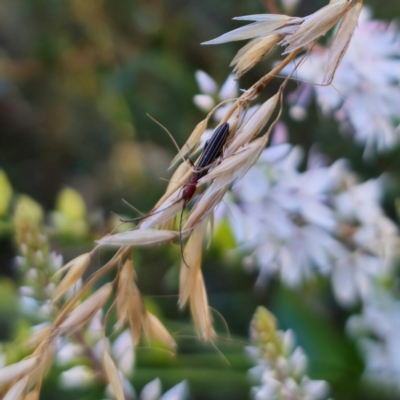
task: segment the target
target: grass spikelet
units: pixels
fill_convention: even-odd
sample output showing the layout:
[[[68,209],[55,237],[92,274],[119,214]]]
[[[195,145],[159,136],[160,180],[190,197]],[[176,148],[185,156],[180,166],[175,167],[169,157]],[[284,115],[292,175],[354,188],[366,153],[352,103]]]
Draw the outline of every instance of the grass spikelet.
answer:
[[[112,235],[106,236],[96,242],[101,245],[124,246],[145,246],[158,244],[172,240],[178,237],[178,232],[175,231],[163,230],[143,229],[139,229]]]
[[[91,254],[92,253],[85,253],[77,257],[70,261],[56,272],[53,277],[53,279],[57,277],[66,270],[77,264],[83,265],[87,260],[89,257],[89,262],[90,264]]]
[[[130,327],[131,331],[132,338],[135,345],[139,344],[139,341],[143,324],[143,320],[146,312],[144,304],[138,288],[135,282],[131,281],[129,288],[130,297],[129,301],[129,305],[127,309],[127,314]]]
[[[40,390],[40,388],[36,388],[28,394],[22,399],[24,400],[39,400]]]
[[[281,35],[271,35],[269,36],[263,37],[255,39],[240,49],[232,61],[230,65],[235,66],[233,72],[235,72],[235,78],[238,79],[242,76],[271,52],[281,39]]]
[[[170,167],[171,168],[188,153],[191,153],[197,149],[200,139],[207,127],[210,115],[205,119],[198,123],[193,131],[184,145],[171,162]]]
[[[95,292],[75,309],[71,313],[58,327],[59,334],[71,333],[77,329],[82,325],[90,320],[99,309],[103,307],[105,303],[111,295],[113,287],[112,283],[107,283]]]
[[[116,307],[118,319],[116,326],[120,327],[122,325],[127,316],[127,311],[129,302],[130,290],[130,285],[133,280],[134,276],[134,268],[132,259],[128,258],[123,265],[118,275],[118,287],[116,301]]]
[[[228,185],[237,178],[244,175],[244,174],[256,161],[263,148],[265,142],[265,138],[259,138],[245,146],[236,153],[226,159],[209,173],[200,180],[199,184],[210,182],[218,178],[220,182],[221,187]]]
[[[35,356],[23,360],[17,363],[4,367],[0,369],[0,387],[7,385],[17,380],[23,376],[27,375],[35,369],[39,363],[39,356]]]
[[[282,44],[288,47],[283,54],[291,53],[295,50],[302,48],[311,42],[326,34],[345,14],[348,10],[356,4],[355,2],[350,2],[347,0],[340,0],[338,1],[332,1],[326,6],[322,8],[313,14],[305,18],[305,20],[297,31],[291,35],[288,35],[284,40]]]
[[[134,279],[134,267],[132,259],[128,258],[121,269],[118,279],[118,289],[116,303],[118,319],[117,326],[118,328],[122,324],[125,319],[128,319],[134,344],[137,345],[139,341],[141,334],[143,316],[145,312],[143,301]]]
[[[167,198],[159,205],[151,211],[148,217],[142,221],[138,228],[140,230],[150,230],[155,226],[167,221],[168,221],[178,213],[181,209],[183,204],[183,200],[179,200],[177,189],[175,192]],[[188,174],[186,180],[189,179],[190,174]]]
[[[198,271],[191,295],[190,296],[190,306],[191,312],[195,325],[197,331],[200,337],[201,338],[207,341],[212,340],[216,334],[213,327],[211,314],[209,309],[207,296],[202,273]]]
[[[201,43],[204,45],[220,44],[226,42],[244,40],[259,36],[265,36],[273,34],[273,31],[283,26],[291,20],[293,19],[285,15],[266,14],[264,15],[258,15],[233,18],[237,20],[248,20],[257,21],[255,23],[241,27],[226,33],[215,39]],[[263,19],[259,19],[259,17],[263,17]],[[257,18],[255,19],[249,19],[251,18]]]
[[[114,361],[109,353],[108,349],[108,345],[105,341],[104,345],[103,360],[103,364],[109,381],[111,385],[117,400],[125,400],[125,398],[122,383],[120,378],[119,373]]]
[[[203,224],[201,224],[195,228],[186,245],[184,252],[184,257],[185,263],[182,259],[180,270],[180,279],[179,302],[180,308],[184,307],[192,292],[196,281],[196,277],[200,270],[202,258],[202,245],[204,234],[204,229]]]
[[[52,296],[52,301],[54,302],[58,300],[62,296],[81,278],[90,264],[91,258],[88,253],[77,258],[70,268],[68,272],[55,289]]]
[[[19,400],[24,393],[26,389],[26,387],[28,383],[29,377],[25,377],[14,384],[6,394],[3,400]]]
[[[40,386],[42,380],[45,375],[50,369],[53,363],[56,350],[56,344],[55,340],[51,340],[45,339],[41,344],[36,350],[34,354],[38,355],[40,357],[40,361],[35,369],[30,373],[29,378],[28,386],[31,387],[35,385]]]
[[[197,225],[204,218],[205,218],[222,199],[229,187],[229,185],[222,186],[220,177],[212,182],[212,183],[203,194],[199,200],[194,206],[190,212],[183,228],[183,235],[189,234]]]
[[[350,10],[346,13],[340,22],[330,47],[328,58],[328,61],[323,82],[325,84],[330,84],[332,81],[337,68],[339,65],[350,43],[353,34],[358,22],[359,17],[363,4],[362,2],[359,2]]]
[[[145,335],[149,338],[153,338],[168,346],[171,350],[175,352],[176,348],[176,343],[168,331],[157,317],[150,312],[146,312],[145,317],[143,323],[143,327]]]
[[[45,324],[47,325],[44,325],[30,336],[27,341],[27,345],[31,347],[35,347],[46,340],[50,335],[53,329],[52,325],[48,323]]]
[[[280,98],[280,92],[279,92],[273,96],[262,104],[251,117],[237,132],[235,137],[229,145],[225,153],[226,156],[232,155],[235,151],[255,137],[267,123],[270,119],[272,115],[275,110]]]

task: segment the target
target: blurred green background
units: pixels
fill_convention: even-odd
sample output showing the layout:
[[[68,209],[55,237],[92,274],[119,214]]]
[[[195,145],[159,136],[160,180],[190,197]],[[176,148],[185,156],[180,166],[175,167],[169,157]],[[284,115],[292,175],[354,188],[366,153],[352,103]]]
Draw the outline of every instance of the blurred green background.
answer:
[[[113,214],[132,216],[138,215],[122,202],[122,198],[146,213],[165,190],[169,174],[166,170],[176,150],[167,135],[145,115],[150,114],[168,128],[180,145],[204,115],[193,105],[192,98],[199,91],[193,75],[197,69],[203,69],[222,85],[230,71],[229,64],[241,44],[235,43],[218,46],[199,46],[203,42],[241,25],[231,20],[235,16],[267,12],[261,0],[237,1],[125,0],[3,0],[0,4],[0,168],[6,173],[15,193],[26,194],[42,205],[47,213],[60,208],[60,192],[67,187],[77,190],[83,197],[88,230],[74,240],[74,234],[57,235],[52,246],[68,260],[93,246],[94,239],[108,232],[113,225]],[[277,282],[272,282],[264,292],[253,289],[256,276],[245,273],[240,260],[228,252],[234,245],[227,226],[221,225],[210,249],[205,251],[204,272],[210,303],[225,319],[230,331],[231,339],[219,314],[214,315],[221,338],[216,344],[218,349],[198,342],[190,325],[189,314],[178,312],[176,302],[180,254],[178,247],[135,252],[139,286],[151,306],[156,309],[178,340],[179,354],[175,359],[147,349],[138,349],[136,371],[132,382],[137,390],[158,375],[166,389],[184,379],[189,380],[193,399],[246,399],[251,388],[245,373],[251,365],[244,355],[243,345],[248,343],[248,325],[257,305],[264,304],[275,313],[282,329],[293,328],[310,359],[310,377],[329,380],[335,399],[395,399],[392,394],[359,385],[363,364],[354,345],[344,334],[344,325],[348,314],[334,303],[328,283],[321,280],[297,291],[286,290]],[[389,171],[396,182],[400,176],[399,149],[366,165],[362,159],[362,149],[340,135],[333,120],[318,121],[317,111],[313,108],[306,122],[296,123],[283,116],[290,128],[291,140],[308,148],[317,140],[321,150],[333,159],[347,157],[363,178],[374,177]],[[53,369],[43,389],[42,399],[102,398],[102,388],[91,388],[83,392],[62,391],[56,388],[57,369]],[[11,229],[3,224],[0,228],[0,267],[3,275],[17,279],[13,266],[15,251]],[[4,289],[10,283],[4,283],[0,310],[1,340],[9,339],[18,321],[18,315],[12,313],[13,291]],[[400,15],[400,2],[391,0],[369,0],[374,17],[388,20]],[[239,86],[246,88],[266,71],[278,54],[274,54],[243,78]],[[321,0],[302,0],[299,5],[297,15],[308,15],[328,2]],[[385,201],[389,215],[395,216],[394,199],[400,194],[400,184],[393,183]],[[273,83],[266,96],[276,90],[278,83]]]

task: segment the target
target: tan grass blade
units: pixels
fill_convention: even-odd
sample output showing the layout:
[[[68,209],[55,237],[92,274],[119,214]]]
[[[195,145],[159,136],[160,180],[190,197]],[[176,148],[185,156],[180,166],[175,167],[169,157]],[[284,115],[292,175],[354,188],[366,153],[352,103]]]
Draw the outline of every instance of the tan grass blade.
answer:
[[[108,350],[108,344],[104,343],[103,363],[107,376],[112,387],[117,400],[125,400],[125,398],[122,383],[120,378],[119,373],[114,361],[111,357]]]
[[[158,318],[154,315],[149,312],[146,312],[143,328],[146,336],[149,338],[153,338],[163,343],[167,346],[174,351],[176,350],[176,344],[174,340],[170,334]]]
[[[153,245],[163,243],[174,239],[178,236],[178,232],[174,231],[163,230],[143,229],[139,229],[112,235],[106,236],[96,242],[102,245],[125,246],[142,246]]]
[[[168,198],[161,204],[153,210],[147,218],[142,221],[138,227],[139,230],[150,230],[154,227],[168,221],[176,215],[182,208],[183,204],[183,199],[178,198],[179,194],[177,191],[176,194],[174,194]],[[189,173],[185,183],[189,179],[191,172]]]
[[[224,156],[228,156],[233,154],[237,150],[248,142],[255,137],[268,122],[272,115],[275,110],[280,98],[281,93],[279,92],[273,96],[262,104],[246,123],[239,129],[235,137],[229,145],[225,151]]]
[[[116,296],[116,307],[118,320],[116,324],[120,328],[127,316],[127,311],[130,298],[130,287],[134,277],[134,268],[133,263],[131,258],[128,258],[125,262],[118,274],[118,288]]]
[[[0,387],[7,385],[20,378],[30,373],[36,368],[39,363],[39,357],[31,357],[14,364],[9,365],[0,369]]]
[[[33,331],[29,338],[28,338],[26,342],[28,346],[32,347],[36,347],[37,346],[44,341],[49,337],[51,333],[53,328],[51,324],[50,323],[46,323],[46,325],[44,325],[39,329],[35,331]]]
[[[91,254],[89,253],[85,253],[81,255],[72,260],[65,265],[59,270],[54,274],[53,279],[57,277],[63,272],[67,269],[68,269],[77,264],[83,265],[87,262],[87,258],[89,258],[89,263],[90,261]]]
[[[70,334],[92,318],[100,308],[102,308],[112,293],[113,287],[112,283],[107,283],[95,292],[75,309],[71,313],[60,325],[58,328],[60,334]]]
[[[182,260],[180,270],[180,279],[179,304],[180,308],[184,307],[192,292],[196,281],[196,277],[201,268],[202,256],[202,245],[204,234],[204,228],[202,223],[195,228],[188,241],[185,247],[184,254],[184,260]]]
[[[327,66],[324,77],[323,84],[329,84],[332,82],[335,72],[348,48],[353,34],[358,22],[359,17],[363,4],[361,1],[346,13],[340,22],[336,33],[330,47]]]
[[[132,281],[130,288],[131,297],[129,301],[129,305],[127,310],[131,333],[134,344],[137,345],[139,342],[143,325],[143,321],[145,317],[146,310],[141,296],[138,288],[136,284]]]
[[[26,377],[20,380],[11,387],[3,399],[4,400],[19,400],[24,393],[26,389],[26,387],[28,383],[29,377]]]
[[[57,286],[54,291],[52,297],[52,301],[55,302],[69,290],[83,275],[90,264],[91,258],[88,253],[77,258],[65,276]]]
[[[255,39],[240,49],[232,61],[230,65],[235,66],[234,70],[236,79],[238,79],[271,52],[281,39],[281,35],[270,35],[272,36],[263,37]]]
[[[190,297],[190,306],[191,312],[195,325],[197,331],[200,337],[206,341],[211,340],[215,337],[215,332],[212,324],[212,320],[210,310],[208,305],[208,301],[202,273],[199,271],[196,275],[196,281],[193,287],[193,290]]]
[[[46,340],[41,343],[41,345],[35,350],[34,354],[40,356],[40,361],[36,368],[30,373],[29,378],[28,386],[31,387],[35,385],[39,386],[44,377],[48,372],[53,364],[54,360],[54,356],[56,351],[56,344],[55,340]]]
[[[194,206],[190,212],[181,232],[184,236],[189,234],[201,221],[201,220],[207,216],[222,199],[229,187],[229,184],[225,187],[220,188],[220,180],[218,179],[211,184],[203,194],[199,200]]]
[[[132,259],[130,257],[124,264],[120,272],[118,280],[118,289],[116,303],[118,319],[117,325],[122,325],[123,320],[127,318],[130,325],[132,338],[135,345],[138,344],[141,334],[143,316],[145,312],[143,301],[138,288],[134,280],[134,267]]]
[[[199,181],[199,185],[212,181],[218,178],[220,187],[231,184],[234,180],[243,176],[248,170],[258,159],[266,144],[266,139],[264,136],[253,141],[237,151],[235,154],[224,159],[222,163],[216,167]],[[214,183],[214,188],[218,190],[218,185]]]
[[[302,48],[320,37],[326,34],[326,32],[334,26],[352,6],[347,0],[342,0],[337,2],[331,3],[306,18],[298,30],[292,35],[287,36],[282,44],[288,46],[283,54],[286,54],[292,52],[297,49]]]
[[[171,168],[188,153],[190,154],[194,152],[198,146],[201,137],[205,130],[206,130],[209,119],[209,116],[207,118],[198,123],[193,131],[184,145],[174,158],[171,163],[169,168]]]
[[[33,390],[24,397],[23,400],[39,400],[40,390],[40,388],[36,388]]]
[[[261,22],[256,22],[252,24],[241,27],[226,33],[220,36],[215,39],[201,43],[204,45],[219,44],[227,42],[234,41],[244,40],[256,37],[262,36],[266,36],[272,34],[274,30],[280,28],[293,18],[283,15],[272,15],[272,14],[268,16],[268,20],[265,20]],[[247,17],[238,17],[234,19],[243,19]]]

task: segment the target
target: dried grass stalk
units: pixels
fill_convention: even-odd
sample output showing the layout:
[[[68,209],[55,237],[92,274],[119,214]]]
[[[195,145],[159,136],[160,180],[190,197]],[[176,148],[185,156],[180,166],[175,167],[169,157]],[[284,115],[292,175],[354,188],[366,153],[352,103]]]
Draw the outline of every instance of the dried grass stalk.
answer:
[[[96,242],[102,245],[125,246],[146,246],[158,244],[172,240],[179,236],[178,232],[174,231],[163,230],[143,229],[139,229],[112,235],[106,236]]]
[[[102,308],[112,293],[113,285],[112,283],[107,283],[95,292],[87,299],[74,310],[71,313],[58,327],[58,334],[69,334],[77,330],[81,326],[88,321],[95,315],[98,310]]]
[[[168,331],[157,317],[149,312],[146,312],[145,317],[143,323],[143,327],[144,333],[148,339],[153,338],[163,343],[173,351],[177,350],[176,349],[176,343]]]
[[[72,265],[66,275],[58,285],[54,291],[52,297],[52,301],[55,302],[69,290],[83,275],[90,264],[91,260],[91,256],[87,253],[77,258],[71,265]]]
[[[193,290],[190,297],[190,307],[191,311],[197,331],[200,337],[201,338],[207,341],[211,340],[216,336],[215,331],[212,324],[212,319],[208,303],[207,295],[201,270],[200,269],[196,275],[196,279],[193,286]]]
[[[26,390],[26,387],[28,383],[29,378],[28,376],[20,380],[12,386],[3,399],[4,400],[19,400]]]
[[[179,307],[184,307],[193,291],[197,275],[200,271],[202,258],[202,245],[204,234],[204,224],[201,224],[195,228],[189,239],[184,251],[184,260],[181,261],[180,274]]]
[[[4,367],[0,369],[0,387],[7,385],[21,378],[30,374],[38,365],[40,361],[39,356],[34,356],[23,360],[17,363]]]
[[[109,353],[108,348],[108,344],[104,342],[103,363],[104,367],[109,381],[111,385],[117,400],[125,400],[124,392],[122,383],[120,378],[119,373],[114,361]]]

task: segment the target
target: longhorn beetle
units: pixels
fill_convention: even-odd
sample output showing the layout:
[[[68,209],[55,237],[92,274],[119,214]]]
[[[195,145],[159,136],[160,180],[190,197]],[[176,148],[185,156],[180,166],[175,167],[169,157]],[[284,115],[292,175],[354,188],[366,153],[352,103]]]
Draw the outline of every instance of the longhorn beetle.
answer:
[[[183,185],[183,190],[181,195],[174,203],[163,209],[147,215],[148,216],[126,220],[121,220],[124,222],[131,222],[135,220],[145,219],[146,217],[151,216],[166,210],[179,202],[183,200],[183,205],[180,217],[179,227],[180,233],[181,250],[182,258],[186,266],[188,266],[184,259],[182,244],[182,224],[183,214],[188,204],[192,198],[196,190],[198,181],[207,174],[209,169],[221,154],[224,146],[229,135],[229,125],[226,121],[214,131],[211,137],[206,143],[203,152],[200,157],[198,162],[194,167],[194,171],[188,182]]]

